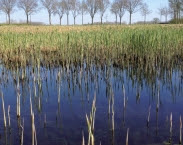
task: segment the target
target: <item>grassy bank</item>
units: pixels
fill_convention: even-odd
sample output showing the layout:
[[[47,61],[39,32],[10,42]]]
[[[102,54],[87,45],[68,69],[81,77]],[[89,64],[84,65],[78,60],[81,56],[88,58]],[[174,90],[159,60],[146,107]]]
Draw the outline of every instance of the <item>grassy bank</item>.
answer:
[[[61,26],[63,27],[55,26],[0,26],[0,57],[3,63],[9,65],[17,64],[22,66],[39,61],[42,64],[57,64],[71,62],[91,61],[105,62],[109,61],[119,66],[124,61],[132,63],[135,62],[142,63],[150,62],[173,63],[183,59],[183,25],[148,25],[122,26],[109,25],[105,26]]]

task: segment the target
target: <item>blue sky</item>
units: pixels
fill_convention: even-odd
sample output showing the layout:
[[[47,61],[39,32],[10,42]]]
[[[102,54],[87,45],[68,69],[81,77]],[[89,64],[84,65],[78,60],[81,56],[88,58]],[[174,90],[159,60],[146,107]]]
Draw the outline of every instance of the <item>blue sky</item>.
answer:
[[[168,6],[168,0],[144,0],[148,5],[150,10],[152,10],[152,12],[151,14],[147,16],[147,21],[149,21],[156,17],[158,18],[160,17],[158,13],[158,8],[165,6]],[[45,9],[41,9],[39,12],[31,16],[31,20],[35,22],[42,22],[46,24],[48,24],[48,15],[46,10]],[[11,16],[11,19],[17,21],[15,22],[25,21],[26,19],[26,15],[25,17],[24,11],[20,10],[17,7],[16,10]],[[103,20],[104,22],[108,21],[109,22],[113,22],[115,21],[115,17],[108,10],[104,15]],[[143,21],[143,17],[141,16],[140,12],[138,12],[132,15],[132,22],[141,21]],[[0,14],[0,23],[6,22],[6,16],[2,11]],[[122,21],[128,23],[129,21],[129,16],[128,12],[126,12],[122,19]],[[55,24],[59,24],[59,20],[58,16],[52,16],[52,23]],[[84,18],[84,23],[87,24],[91,22],[91,19],[89,15],[85,15]],[[94,22],[99,22],[100,20],[100,16],[97,14],[96,13],[94,20]],[[76,19],[76,24],[81,24],[81,17],[79,14]],[[73,24],[73,18],[71,12],[69,18],[69,23],[72,24]],[[63,16],[62,23],[64,25],[66,25],[66,15]],[[165,18],[162,18],[162,22],[164,19]]]

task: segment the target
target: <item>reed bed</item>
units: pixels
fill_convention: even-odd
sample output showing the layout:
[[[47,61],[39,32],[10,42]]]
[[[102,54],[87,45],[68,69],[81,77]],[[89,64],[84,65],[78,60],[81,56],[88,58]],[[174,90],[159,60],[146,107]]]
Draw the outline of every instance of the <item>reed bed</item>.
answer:
[[[174,63],[183,59],[183,53],[182,49],[183,41],[183,32],[182,25],[177,26],[173,25],[162,25],[136,26],[112,26],[95,26],[73,27],[63,27],[33,26],[24,26],[20,27],[16,26],[0,26],[0,58],[3,63],[7,65],[13,65],[24,66],[32,64],[40,63],[40,65],[45,64],[64,64],[72,62],[77,63],[85,61],[90,62],[97,61],[102,63],[110,60],[115,65],[120,65],[123,61],[131,63],[145,63],[149,62]]]

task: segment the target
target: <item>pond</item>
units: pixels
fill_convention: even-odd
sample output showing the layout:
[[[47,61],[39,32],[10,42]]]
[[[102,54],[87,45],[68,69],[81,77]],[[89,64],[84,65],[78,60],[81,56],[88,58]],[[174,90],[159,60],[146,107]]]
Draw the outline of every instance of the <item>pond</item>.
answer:
[[[92,108],[92,102],[96,94],[96,111],[94,129],[95,144],[110,145],[115,145],[126,144],[127,129],[129,128],[128,141],[129,145],[138,145],[169,144],[170,141],[173,144],[179,144],[180,139],[180,116],[183,115],[183,67],[182,63],[168,67],[154,64],[142,65],[134,65],[128,64],[123,66],[119,66],[114,64],[104,64],[93,62],[90,64],[82,62],[78,64],[72,63],[48,67],[44,66],[39,67],[30,65],[24,68],[17,67],[15,70],[2,65],[0,69],[0,85],[4,98],[4,105],[6,117],[6,128],[2,127],[4,126],[3,108],[0,112],[0,144],[5,145],[18,145],[22,143],[22,131],[23,133],[23,144],[32,145],[32,130],[30,102],[31,99],[35,126],[37,142],[38,145],[81,145],[84,134],[85,143],[88,144],[88,128],[86,118],[86,113],[88,116]],[[17,97],[20,93],[20,117],[17,117]],[[10,127],[8,120],[8,106],[10,106]],[[172,132],[171,129],[171,113],[172,115]],[[0,100],[2,102],[2,96]]]

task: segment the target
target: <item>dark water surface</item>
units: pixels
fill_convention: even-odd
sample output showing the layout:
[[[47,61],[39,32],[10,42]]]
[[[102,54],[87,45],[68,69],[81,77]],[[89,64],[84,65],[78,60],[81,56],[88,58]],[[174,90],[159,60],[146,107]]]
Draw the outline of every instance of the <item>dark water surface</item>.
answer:
[[[82,131],[84,132],[85,138],[85,143],[87,143],[88,135],[88,130],[86,120],[86,115],[91,111],[94,94],[96,93],[96,108],[95,129],[94,133],[95,139],[95,144],[110,145],[121,145],[126,143],[126,136],[127,128],[129,128],[129,145],[145,145],[162,144],[169,141],[170,137],[170,115],[172,111],[173,123],[172,141],[174,145],[179,143],[179,122],[180,115],[183,115],[183,76],[182,65],[178,65],[174,67],[168,68],[158,67],[160,68],[148,68],[136,66],[121,67],[101,65],[85,65],[87,64],[76,65],[70,64],[70,65],[51,68],[41,67],[40,68],[28,67],[24,69],[11,70],[1,66],[0,75],[0,83],[1,89],[4,95],[5,109],[7,115],[8,105],[12,108],[10,112],[11,120],[11,134],[8,127],[4,130],[3,116],[2,109],[0,109],[0,144],[5,145],[20,145],[20,140],[21,132],[18,126],[18,120],[24,120],[24,145],[32,145],[30,105],[30,95],[32,99],[33,109],[35,116],[35,125],[37,136],[37,145],[81,145],[82,141]],[[16,88],[19,80],[21,99],[21,117],[17,119],[16,111],[17,95]],[[114,120],[115,130],[112,132],[111,114],[109,114],[109,104],[112,91],[114,94]],[[151,106],[149,128],[147,128],[148,107]],[[125,99],[123,93],[123,84],[125,89]],[[124,108],[124,99],[126,103],[126,108]],[[46,124],[43,123],[46,115]],[[158,103],[159,107],[157,112]]]

